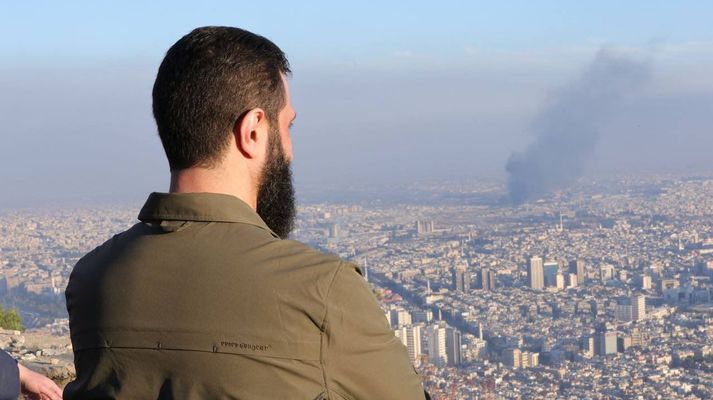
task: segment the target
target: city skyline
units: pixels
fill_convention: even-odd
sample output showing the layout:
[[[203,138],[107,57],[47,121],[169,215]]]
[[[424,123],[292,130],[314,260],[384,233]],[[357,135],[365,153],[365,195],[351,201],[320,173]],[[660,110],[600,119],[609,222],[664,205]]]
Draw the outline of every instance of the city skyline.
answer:
[[[629,399],[636,396],[690,399],[711,397],[713,384],[713,198],[713,177],[653,177],[642,176],[583,183],[565,193],[516,208],[493,200],[493,183],[449,184],[423,184],[409,203],[325,202],[301,205],[293,238],[361,266],[397,339],[401,341],[431,394],[440,399],[560,397]],[[0,299],[7,308],[17,307],[30,333],[24,334],[35,343],[27,346],[17,334],[6,332],[12,353],[22,361],[60,368],[71,367],[66,313],[62,291],[74,263],[88,250],[136,222],[137,206],[106,207],[0,211]],[[537,276],[535,288],[529,278]]]

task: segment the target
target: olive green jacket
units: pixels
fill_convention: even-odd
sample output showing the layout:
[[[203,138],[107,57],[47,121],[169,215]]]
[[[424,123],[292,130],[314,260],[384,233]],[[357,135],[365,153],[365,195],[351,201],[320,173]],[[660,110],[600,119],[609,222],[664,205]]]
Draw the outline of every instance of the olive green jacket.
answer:
[[[77,378],[65,388],[64,399],[424,399],[421,381],[410,362],[405,347],[394,335],[371,290],[356,266],[292,240],[280,240],[248,205],[234,196],[207,193],[175,194],[151,194],[139,215],[140,223],[119,234],[85,256],[74,267],[66,292]]]

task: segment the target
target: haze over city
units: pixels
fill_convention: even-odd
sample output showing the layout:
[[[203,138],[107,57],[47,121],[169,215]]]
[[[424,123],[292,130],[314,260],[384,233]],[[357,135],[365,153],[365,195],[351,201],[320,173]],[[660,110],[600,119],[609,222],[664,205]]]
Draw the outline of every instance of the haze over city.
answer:
[[[283,46],[292,64],[291,90],[299,117],[294,126],[295,172],[298,194],[318,199],[320,191],[339,191],[351,186],[373,187],[425,180],[494,178],[506,184],[508,160],[547,160],[547,184],[530,175],[522,178],[545,191],[569,184],[578,177],[617,173],[707,173],[713,171],[711,122],[713,105],[713,34],[709,28],[710,3],[626,2],[563,3],[522,1],[504,4],[447,2],[437,6],[427,2],[337,5],[326,2],[250,4],[215,2],[200,7],[180,2],[124,2],[119,6],[104,2],[34,5],[20,3],[6,4],[0,20],[4,40],[0,41],[0,119],[0,183],[6,189],[0,203],[3,208],[101,202],[140,201],[147,192],[167,189],[168,171],[151,114],[150,91],[159,61],[175,38],[200,25],[233,25],[259,32]],[[636,72],[611,89],[606,109],[592,109],[583,82],[594,66],[613,61],[635,66]],[[567,142],[589,135],[573,153]],[[568,114],[587,117],[562,126]],[[562,140],[542,140],[554,129]],[[596,78],[609,82],[617,70]],[[536,198],[543,193],[534,192],[517,201]]]

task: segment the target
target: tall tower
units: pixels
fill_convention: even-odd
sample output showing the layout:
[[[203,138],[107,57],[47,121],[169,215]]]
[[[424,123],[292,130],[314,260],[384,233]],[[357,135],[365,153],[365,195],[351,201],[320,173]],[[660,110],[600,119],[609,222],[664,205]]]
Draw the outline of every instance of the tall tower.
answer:
[[[494,272],[488,268],[482,268],[480,272],[480,287],[484,290],[489,290],[491,291],[495,289],[495,276]]]
[[[592,336],[586,335],[581,337],[579,342],[580,350],[582,350],[585,357],[590,358],[595,354],[595,338]]]
[[[632,311],[632,319],[635,321],[639,321],[645,319],[646,315],[646,310],[645,306],[646,302],[646,297],[643,295],[635,295],[631,297]]]
[[[624,322],[630,322],[633,318],[633,310],[632,303],[628,300],[618,302],[615,312],[615,316],[617,320]]]
[[[559,264],[556,262],[550,261],[543,264],[544,287],[556,287],[556,276],[559,272]]]
[[[427,221],[417,220],[415,223],[416,232],[418,236],[420,236],[426,234],[433,233],[434,229],[434,222],[432,221]]]
[[[569,261],[569,272],[577,275],[577,283],[581,285],[584,283],[585,277],[585,265],[584,260],[580,258],[580,259]]]
[[[565,274],[566,282],[567,286],[572,288],[577,287],[578,283],[577,273],[571,273],[571,272],[566,275]]]
[[[462,266],[457,266],[452,269],[452,284],[454,290],[466,293],[470,291],[471,283],[471,275],[467,272],[467,268]]]
[[[448,365],[453,366],[457,366],[462,363],[461,334],[456,328],[446,327],[446,345],[447,359]]]
[[[652,286],[652,281],[651,276],[647,275],[642,275],[641,278],[641,289],[644,290],[650,290]]]
[[[536,256],[531,258],[528,271],[528,276],[529,280],[530,288],[537,290],[542,290],[544,287],[544,280],[543,261],[541,257]]]
[[[340,232],[339,225],[336,223],[332,223],[334,224],[329,225],[329,237],[332,238],[337,238],[340,236]]]
[[[472,285],[471,280],[472,278],[470,273],[468,272],[467,267],[464,267],[463,278],[463,291],[466,293],[470,292]]]
[[[609,354],[613,354],[617,353],[617,336],[616,332],[603,330],[597,332],[595,338],[596,354],[601,356],[605,356]]]
[[[444,323],[429,326],[427,330],[428,346],[428,351],[429,361],[437,367],[442,367],[446,365],[448,361],[447,353],[446,334],[446,327]]]
[[[420,355],[422,354],[421,325],[415,325],[413,326],[408,326],[397,329],[396,334],[407,348],[410,359],[415,366],[420,366]]]
[[[463,281],[464,275],[463,271],[456,267],[453,267],[451,273],[452,287],[454,291],[458,291],[463,292],[464,287],[463,286],[464,282]]]
[[[505,364],[514,368],[520,368],[521,364],[522,357],[521,350],[517,348],[510,348],[503,351],[502,357]]]
[[[565,285],[565,278],[563,274],[562,273],[558,273],[555,277],[555,285],[557,289],[564,289]]]

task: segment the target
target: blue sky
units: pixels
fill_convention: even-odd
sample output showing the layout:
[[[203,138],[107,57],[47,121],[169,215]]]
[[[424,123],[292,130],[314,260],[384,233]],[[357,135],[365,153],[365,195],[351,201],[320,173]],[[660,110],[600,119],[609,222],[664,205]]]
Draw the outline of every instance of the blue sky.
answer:
[[[204,25],[225,25],[238,26],[264,34],[285,48],[295,61],[318,63],[361,57],[372,59],[407,51],[457,57],[469,46],[506,50],[560,47],[607,43],[638,46],[657,41],[679,42],[713,40],[713,31],[710,27],[713,3],[706,1],[455,1],[349,2],[313,1],[298,2],[180,1],[85,1],[48,2],[35,1],[9,2],[3,3],[0,24],[4,39],[0,43],[0,51],[7,64],[21,65],[25,61],[69,64],[129,58],[145,58],[153,60],[179,37],[194,27]]]
[[[703,172],[713,170],[713,162],[705,148],[712,148],[713,66],[713,1],[566,1],[360,2],[114,1],[5,1],[0,6],[0,186],[12,188],[0,201],[0,207],[49,203],[141,199],[147,191],[167,189],[168,171],[150,113],[150,92],[156,70],[167,48],[197,25],[235,25],[272,38],[289,56],[294,73],[290,83],[299,118],[293,131],[297,188],[338,188],[345,183],[367,185],[417,182],[424,179],[457,179],[490,176],[504,178],[506,159],[538,139],[531,126],[564,89],[572,85],[603,49],[646,63],[653,78],[636,93],[624,93],[627,97],[603,124],[586,171],[640,171]]]

